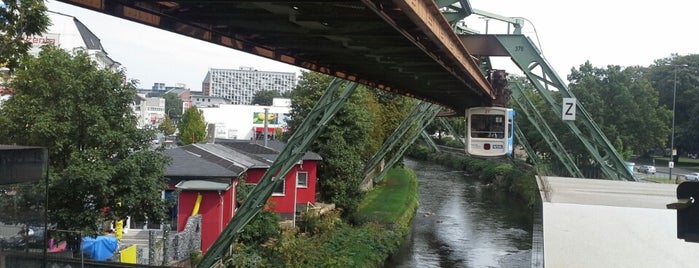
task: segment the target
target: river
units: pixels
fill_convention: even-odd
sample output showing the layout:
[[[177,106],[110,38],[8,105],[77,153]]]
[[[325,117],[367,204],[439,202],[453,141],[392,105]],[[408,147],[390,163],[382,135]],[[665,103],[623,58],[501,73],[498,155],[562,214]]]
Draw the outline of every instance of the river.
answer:
[[[411,227],[411,231],[400,251],[389,259],[384,267],[410,267],[509,267],[513,268],[531,267],[532,231],[532,214],[520,204],[500,192],[489,189],[476,180],[468,177],[461,171],[455,171],[442,166],[405,159],[405,165],[413,169],[418,177],[419,189],[419,206]]]

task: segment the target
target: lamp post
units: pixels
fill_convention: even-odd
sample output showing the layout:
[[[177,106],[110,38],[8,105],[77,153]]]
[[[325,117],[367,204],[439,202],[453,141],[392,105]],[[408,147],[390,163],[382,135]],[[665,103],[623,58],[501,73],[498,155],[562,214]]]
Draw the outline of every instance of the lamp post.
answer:
[[[674,156],[676,152],[674,146],[675,119],[675,106],[676,100],[677,78],[677,71],[678,67],[687,67],[687,64],[666,64],[666,65],[675,67],[674,70],[673,95],[672,114],[671,137],[671,155],[670,160],[668,164],[669,172],[669,180],[672,181],[672,170],[674,166]]]

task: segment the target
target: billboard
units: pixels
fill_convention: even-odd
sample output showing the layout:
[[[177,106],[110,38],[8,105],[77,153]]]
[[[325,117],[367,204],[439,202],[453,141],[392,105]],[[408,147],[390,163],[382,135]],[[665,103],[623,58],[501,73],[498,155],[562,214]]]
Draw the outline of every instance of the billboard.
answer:
[[[253,124],[264,124],[265,117],[265,113],[263,112],[254,112],[253,115]],[[276,113],[268,113],[267,116],[267,123],[270,124],[274,125],[278,124],[279,120],[279,115]]]

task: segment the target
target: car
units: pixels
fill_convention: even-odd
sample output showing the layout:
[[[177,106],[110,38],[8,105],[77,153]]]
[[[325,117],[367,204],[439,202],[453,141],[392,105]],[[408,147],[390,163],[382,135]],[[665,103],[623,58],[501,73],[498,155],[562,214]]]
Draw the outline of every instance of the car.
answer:
[[[685,179],[688,181],[699,181],[699,173],[695,172],[693,173],[685,174]]]
[[[656,169],[654,166],[650,165],[642,165],[637,168],[638,173],[639,172],[649,174],[654,174],[656,173]]]

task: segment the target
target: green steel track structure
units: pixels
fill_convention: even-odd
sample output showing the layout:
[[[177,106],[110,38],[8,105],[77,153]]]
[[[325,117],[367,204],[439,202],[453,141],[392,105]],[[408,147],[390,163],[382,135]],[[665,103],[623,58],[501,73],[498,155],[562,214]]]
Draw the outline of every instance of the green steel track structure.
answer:
[[[465,146],[463,138],[459,135],[448,121],[443,117],[436,118],[444,128],[446,128],[449,133],[461,144]]]
[[[519,109],[540,134],[556,156],[572,177],[583,178],[584,176],[580,169],[577,166],[573,157],[568,152],[539,112],[526,94],[524,93],[521,84],[514,82],[516,83],[510,83],[512,91],[512,98],[517,104]],[[518,141],[525,141],[523,132],[522,134],[521,132],[522,138],[518,138]],[[528,151],[528,154],[534,153]],[[515,128],[520,132],[519,128]]]
[[[441,151],[438,147],[437,145],[427,132],[424,129],[420,134],[420,135],[430,148],[435,152],[439,152]]]
[[[426,102],[421,102],[417,105],[420,112],[418,116],[413,118],[413,117],[406,118],[404,122],[408,121],[412,131],[407,132],[399,135],[404,137],[403,141],[397,151],[386,163],[385,167],[378,176],[374,179],[374,183],[380,182],[387,173],[403,156],[405,152],[415,141],[423,131],[425,127],[429,125],[440,111],[443,110],[441,106]],[[385,148],[390,150],[393,148]]]
[[[243,228],[248,223],[261,211],[277,185],[283,181],[285,176],[301,158],[306,152],[308,148],[324,129],[327,124],[333,117],[345,104],[358,85],[354,82],[349,82],[336,78],[330,84],[323,95],[310,112],[308,116],[290,138],[286,146],[247,197],[245,201],[237,211],[229,223],[214,242],[197,267],[212,267],[215,263],[219,262]],[[344,83],[344,90],[340,89]]]
[[[426,102],[418,101],[413,107],[408,115],[386,140],[381,147],[365,165],[364,171],[365,175],[370,174],[378,165],[397,145],[402,143],[399,150],[391,158],[401,158],[407,146],[411,145],[424,129],[428,125],[430,124],[442,107]],[[396,163],[391,164],[390,158],[381,173],[377,177],[373,179],[376,182],[380,181],[385,169],[386,170]],[[363,184],[370,178],[365,177]],[[406,147],[405,149],[401,148]]]
[[[550,66],[536,46],[525,35],[461,35],[462,42],[473,55],[484,56],[509,56],[513,61],[524,73],[531,83],[556,115],[562,119],[562,100],[555,100],[551,90],[557,90],[563,98],[576,98]],[[596,161],[603,174],[607,179],[637,181],[632,171],[627,168],[626,164],[613,146],[607,139],[582,104],[578,103],[575,110],[578,116],[575,121],[561,120],[573,134],[577,136],[590,154],[592,159]]]

